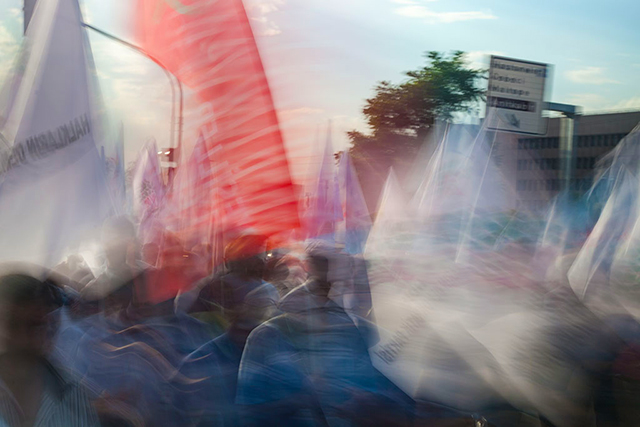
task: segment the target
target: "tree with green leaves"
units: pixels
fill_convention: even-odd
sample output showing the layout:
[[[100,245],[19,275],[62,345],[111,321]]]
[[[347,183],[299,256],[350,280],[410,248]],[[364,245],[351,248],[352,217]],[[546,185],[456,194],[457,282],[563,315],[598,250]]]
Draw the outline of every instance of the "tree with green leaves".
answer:
[[[424,54],[428,62],[419,69],[405,72],[406,80],[397,84],[386,81],[379,82],[374,89],[374,96],[366,100],[363,113],[371,130],[369,135],[354,130],[348,133],[352,146],[351,151],[353,159],[364,186],[375,186],[374,195],[369,194],[368,201],[370,208],[375,208],[375,200],[388,169],[393,164],[400,170],[414,159],[428,134],[437,120],[451,121],[455,113],[475,111],[485,98],[485,91],[479,83],[485,79],[485,70],[469,68],[464,52],[456,51],[447,55],[433,50]]]
[[[375,87],[375,95],[367,100],[363,110],[374,137],[387,133],[392,133],[415,136],[421,136],[432,127],[436,119],[451,120],[455,112],[470,112],[477,108],[479,102],[484,100],[485,90],[478,85],[484,78],[484,70],[468,68],[464,52],[457,51],[448,56],[438,52],[432,51],[425,54],[428,64],[416,70],[403,73],[409,78],[398,85],[384,80]]]

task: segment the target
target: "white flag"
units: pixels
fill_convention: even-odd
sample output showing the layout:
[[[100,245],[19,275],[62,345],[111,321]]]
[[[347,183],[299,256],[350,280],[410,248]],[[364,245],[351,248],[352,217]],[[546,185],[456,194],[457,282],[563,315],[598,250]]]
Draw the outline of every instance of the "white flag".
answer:
[[[165,192],[164,184],[162,180],[160,164],[158,158],[158,150],[155,140],[152,139],[146,143],[140,152],[137,161],[132,181],[133,205],[133,213],[140,222],[139,233],[143,243],[153,240],[155,231],[156,216],[161,207]]]
[[[350,158],[349,151],[345,150],[340,159],[338,174],[339,193],[342,210],[344,239],[345,249],[348,253],[355,254],[359,254],[363,253],[368,234],[372,226],[371,219],[356,171]]]
[[[91,53],[77,0],[50,0],[38,2],[25,38],[14,76],[8,79],[0,109],[0,261],[14,260],[35,262],[49,266],[61,260],[66,251],[74,248],[87,233],[98,228],[112,209],[106,184],[104,168],[96,145],[103,139],[95,105],[97,97]]]

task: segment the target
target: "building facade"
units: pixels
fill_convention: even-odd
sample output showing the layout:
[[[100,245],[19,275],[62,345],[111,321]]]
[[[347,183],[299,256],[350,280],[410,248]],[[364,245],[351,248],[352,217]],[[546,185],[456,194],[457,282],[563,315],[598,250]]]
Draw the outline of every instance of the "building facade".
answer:
[[[560,118],[549,118],[547,134],[539,136],[510,135],[505,137],[511,140],[508,142],[510,164],[506,165],[510,176],[515,177],[515,207],[519,209],[540,210],[545,209],[549,203],[561,190],[562,167],[560,153]],[[587,115],[577,116],[574,122],[574,133],[571,189],[576,192],[586,192],[593,184],[594,170],[599,159],[617,146],[622,139],[640,123],[640,112]]]

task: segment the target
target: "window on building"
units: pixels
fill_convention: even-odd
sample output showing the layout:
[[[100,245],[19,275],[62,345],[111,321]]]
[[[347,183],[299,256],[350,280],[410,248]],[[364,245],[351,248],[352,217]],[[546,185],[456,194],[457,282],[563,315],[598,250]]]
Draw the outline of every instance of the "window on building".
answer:
[[[582,169],[582,157],[578,157],[576,160],[576,169]]]
[[[590,145],[591,147],[595,147],[596,143],[596,137],[592,135],[591,137],[590,135]]]
[[[603,146],[608,147],[610,144],[610,135],[604,135],[603,138]]]
[[[577,147],[581,148],[583,145],[583,140],[584,140],[582,136],[578,136],[580,137],[577,137],[577,141],[576,143]]]
[[[595,157],[591,157],[590,160],[589,167],[590,169],[594,169],[595,167],[596,158]]]
[[[603,136],[601,135],[599,135],[595,138],[597,138],[597,145],[598,147],[602,147],[603,145]]]

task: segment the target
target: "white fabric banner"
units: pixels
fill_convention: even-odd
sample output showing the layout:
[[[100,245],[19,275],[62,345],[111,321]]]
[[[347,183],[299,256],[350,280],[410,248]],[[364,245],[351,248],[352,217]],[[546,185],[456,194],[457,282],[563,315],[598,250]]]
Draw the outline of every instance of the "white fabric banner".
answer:
[[[77,0],[47,0],[37,4],[12,77],[7,80],[0,107],[0,261],[28,261],[50,266],[61,260],[68,251],[76,249],[82,238],[99,227],[113,209],[106,183],[104,166],[97,148],[103,135],[96,113],[97,86],[93,72],[93,63]]]

